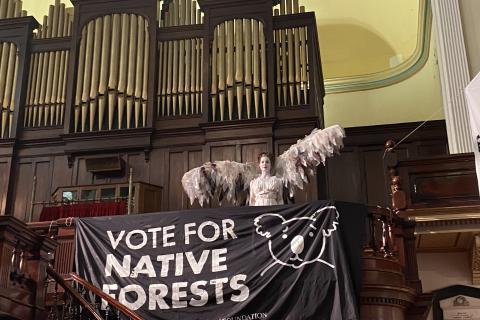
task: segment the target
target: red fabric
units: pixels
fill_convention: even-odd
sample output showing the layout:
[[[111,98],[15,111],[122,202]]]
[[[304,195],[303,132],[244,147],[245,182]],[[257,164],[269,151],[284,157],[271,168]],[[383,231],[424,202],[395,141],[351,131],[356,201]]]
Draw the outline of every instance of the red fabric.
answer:
[[[40,217],[40,221],[48,221],[71,217],[94,217],[99,216],[122,215],[127,213],[126,201],[121,201],[119,202],[94,202],[71,204],[66,204],[50,207],[43,207]]]

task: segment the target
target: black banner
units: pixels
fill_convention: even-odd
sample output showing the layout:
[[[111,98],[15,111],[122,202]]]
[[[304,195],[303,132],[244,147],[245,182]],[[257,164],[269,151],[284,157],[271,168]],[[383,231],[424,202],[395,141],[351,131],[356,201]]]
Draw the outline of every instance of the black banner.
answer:
[[[300,205],[261,207],[244,207],[194,210],[134,215],[76,219],[76,267],[78,274],[118,300],[145,318],[170,319],[252,320],[261,319],[358,319],[356,300],[360,283],[360,258],[365,211],[363,206],[319,201]]]

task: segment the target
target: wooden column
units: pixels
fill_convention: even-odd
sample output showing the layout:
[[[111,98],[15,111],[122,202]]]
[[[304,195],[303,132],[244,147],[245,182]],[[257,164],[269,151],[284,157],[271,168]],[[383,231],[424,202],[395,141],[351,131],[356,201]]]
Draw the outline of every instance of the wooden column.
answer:
[[[5,200],[0,205],[0,214],[12,214],[14,189],[14,181],[16,169],[16,147],[17,137],[20,131],[21,127],[19,119],[23,119],[23,115],[26,96],[28,75],[30,59],[30,45],[32,37],[32,31],[38,27],[37,21],[32,17],[19,17],[21,18],[0,19],[0,41],[12,42],[17,46],[18,54],[17,80],[14,95],[15,106],[13,115],[13,119],[11,129],[11,135],[9,139],[0,139],[0,147],[5,147],[2,153],[9,158],[7,172],[3,173],[8,177],[6,183],[7,187]]]
[[[43,319],[47,317],[45,310],[45,288],[46,270],[50,257],[49,255],[55,250],[56,242],[49,238],[38,235],[27,228],[26,224],[15,218],[10,216],[2,216],[0,219],[0,255],[1,259],[0,268],[0,307],[2,312],[15,318],[24,319]]]

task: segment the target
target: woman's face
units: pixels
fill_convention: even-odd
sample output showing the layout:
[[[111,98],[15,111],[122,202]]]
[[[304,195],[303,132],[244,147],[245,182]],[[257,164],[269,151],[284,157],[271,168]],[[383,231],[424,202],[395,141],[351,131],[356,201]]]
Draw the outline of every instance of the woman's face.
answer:
[[[269,157],[266,156],[262,156],[260,159],[259,166],[262,173],[263,174],[268,173],[266,174],[270,174],[271,167],[271,163]]]

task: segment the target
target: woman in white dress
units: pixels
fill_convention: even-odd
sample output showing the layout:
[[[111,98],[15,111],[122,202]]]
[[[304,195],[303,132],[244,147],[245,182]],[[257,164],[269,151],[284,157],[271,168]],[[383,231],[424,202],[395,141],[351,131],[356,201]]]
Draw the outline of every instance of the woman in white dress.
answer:
[[[258,162],[261,172],[261,174],[250,182],[250,193],[249,206],[267,206],[284,204],[283,195],[283,181],[276,176],[271,174],[273,159],[272,155],[264,152],[259,155]]]
[[[241,163],[229,160],[208,162],[201,166],[192,169],[185,173],[182,179],[182,185],[191,203],[196,199],[202,205],[209,202],[213,197],[218,197],[219,201],[224,199],[237,205],[243,205],[247,190],[249,190],[249,205],[256,206],[264,206],[284,204],[283,193],[286,189],[290,198],[294,196],[295,189],[303,189],[305,183],[308,183],[308,175],[314,175],[318,165],[325,163],[326,159],[338,153],[343,146],[344,131],[340,126],[336,125],[323,129],[315,129],[308,135],[291,146],[276,159],[274,167],[273,158],[269,153],[260,153],[257,163]],[[261,175],[257,174],[260,167]]]

